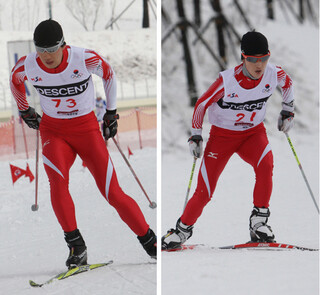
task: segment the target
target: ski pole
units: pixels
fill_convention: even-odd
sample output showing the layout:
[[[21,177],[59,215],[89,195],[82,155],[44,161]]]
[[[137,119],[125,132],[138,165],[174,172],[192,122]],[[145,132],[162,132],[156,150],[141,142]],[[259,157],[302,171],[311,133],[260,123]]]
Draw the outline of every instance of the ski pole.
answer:
[[[32,205],[31,208],[32,211],[37,211],[39,207],[38,202],[38,176],[39,156],[39,130],[37,130],[36,133],[36,167],[35,184],[35,204]]]
[[[313,201],[316,208],[318,212],[318,214],[320,213],[319,210],[319,208],[313,194],[310,186],[307,179],[302,167],[302,166],[299,160],[292,143],[290,138],[288,134],[289,133],[285,133],[286,137],[294,155],[296,160],[298,164],[298,166],[301,172],[308,189]]]
[[[123,158],[133,175],[140,187],[150,204],[149,207],[153,209],[157,207],[157,204],[155,202],[151,202],[151,201],[147,194],[138,178],[129,162],[121,149],[118,143],[113,136],[112,138],[119,151]]]
[[[190,177],[187,191],[184,205],[183,209],[183,213],[185,209],[187,204],[190,191],[193,177],[196,163],[197,159],[198,158],[194,157],[193,162],[191,173]]]

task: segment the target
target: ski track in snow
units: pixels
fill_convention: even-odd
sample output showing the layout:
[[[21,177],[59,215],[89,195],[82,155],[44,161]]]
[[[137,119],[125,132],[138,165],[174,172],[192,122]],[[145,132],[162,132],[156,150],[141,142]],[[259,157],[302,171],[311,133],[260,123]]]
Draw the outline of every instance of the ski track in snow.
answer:
[[[71,171],[70,189],[76,206],[78,225],[87,243],[90,263],[114,259],[113,265],[82,274],[38,289],[28,286],[29,278],[40,283],[64,270],[68,251],[62,232],[52,210],[49,197],[49,185],[43,167],[40,162],[39,197],[39,212],[32,212],[30,208],[34,201],[34,183],[30,184],[27,178],[22,178],[12,187],[9,163],[25,168],[25,160],[0,160],[0,188],[1,192],[0,213],[0,260],[2,264],[0,272],[0,294],[99,295],[127,294],[151,295],[156,294],[156,264],[146,254],[133,234],[101,196],[90,173],[81,167],[81,162],[78,157]],[[161,280],[162,295],[182,294],[253,295],[279,294],[284,295],[319,294],[319,252],[296,251],[209,250],[197,249],[178,253],[162,253]],[[247,1],[244,6],[256,28],[270,36],[271,62],[282,66],[294,79],[297,110],[295,119],[298,124],[290,134],[294,146],[315,196],[319,201],[319,142],[318,129],[319,119],[318,50],[318,30],[309,24],[301,26],[291,19],[290,25],[277,14],[277,23],[268,22],[261,16],[265,11],[259,1]],[[161,219],[159,237],[175,224],[182,212],[192,164],[187,145],[188,131],[193,110],[187,107],[184,64],[180,45],[166,43],[167,49],[163,50],[162,76],[162,180]],[[280,108],[280,96],[276,92],[268,104],[266,125],[274,156],[274,186],[270,204],[271,216],[269,222],[275,233],[277,241],[309,247],[319,248],[319,218],[290,148],[284,136],[275,129],[276,122]],[[190,243],[200,243],[211,246],[221,246],[245,242],[249,239],[248,221],[252,208],[252,194],[254,179],[252,168],[235,155],[229,162],[220,179],[213,197],[196,224]],[[141,46],[149,37],[136,32],[127,36],[125,31],[79,32],[66,25],[65,34],[71,44],[92,48],[108,58],[121,78],[127,78],[127,68],[122,65],[131,59],[140,60]],[[116,152],[111,152],[121,187],[137,201],[152,228],[156,229],[156,211],[149,208],[148,203],[120,155]],[[149,148],[134,152],[130,161],[152,201],[156,199],[156,149]],[[212,83],[216,76],[218,69],[206,52],[198,46],[190,49],[199,63],[195,69],[200,94]],[[155,74],[154,52],[156,47],[154,42],[148,44],[146,63],[141,65],[134,75],[141,78]],[[32,32],[11,32],[1,31],[1,56],[6,56],[6,40],[32,39]],[[247,30],[240,22],[240,17],[229,12],[231,0],[222,3],[241,34]],[[0,73],[3,82],[8,84],[8,64],[4,57]],[[195,188],[200,161],[198,160],[190,194],[190,199]],[[205,21],[211,16],[211,8],[204,10]],[[192,15],[191,0],[186,9],[187,14]],[[27,161],[34,173],[34,158]],[[58,12],[61,21],[66,19],[63,11]],[[176,16],[175,7],[167,10]],[[204,125],[204,135],[208,133],[208,125]],[[174,6],[174,1],[162,1]],[[238,63],[231,56],[231,63]]]
[[[319,252],[299,251],[224,250],[196,249],[180,252],[162,253],[162,294],[213,294],[232,295],[253,294],[266,295],[272,293],[293,295],[306,294],[318,294],[319,262]],[[288,143],[284,137],[269,136],[274,155],[274,186],[270,204],[271,215],[269,221],[275,234],[277,242],[309,247],[314,248],[319,248],[319,221],[317,212]],[[187,243],[199,243],[211,246],[223,246],[247,242],[249,238],[248,224],[252,206],[252,194],[254,183],[254,176],[253,169],[235,154],[227,165],[220,178],[212,200],[208,204],[195,225],[193,235]],[[181,150],[181,154],[171,155],[163,155],[162,172],[163,177],[162,202],[162,235],[170,228],[174,227],[177,219],[181,216],[192,166],[192,156],[187,160],[185,156],[188,152],[187,145],[185,150]],[[318,168],[318,145],[312,145],[313,136],[292,133],[291,138],[315,196],[319,196],[318,181],[319,177]],[[197,162],[189,199],[191,198],[196,185],[200,161]]]
[[[81,159],[77,159],[71,170],[70,189],[76,208],[78,226],[86,242],[88,249],[88,263],[104,262],[111,259],[115,262],[109,266],[91,271],[35,289],[28,284],[30,278],[39,284],[65,270],[64,264],[68,254],[68,249],[63,237],[63,233],[56,219],[51,206],[49,194],[49,184],[41,161],[39,168],[39,209],[36,213],[31,211],[31,206],[34,202],[34,181],[30,184],[27,178],[22,177],[12,186],[9,163],[25,169],[25,160],[20,159],[9,161],[3,159],[0,163],[0,189],[2,193],[2,200],[0,204],[0,236],[6,238],[2,240],[0,247],[0,260],[3,266],[0,271],[0,294],[10,294],[14,295],[29,294],[125,294],[156,294],[156,263],[145,252],[136,237],[127,226],[121,220],[117,213],[100,194],[89,171],[83,168]],[[147,200],[121,156],[118,152],[110,152],[112,157],[121,187],[127,193],[137,201],[151,227],[156,231],[156,211],[150,208]],[[129,159],[132,166],[152,201],[156,199],[156,159],[156,148],[145,148],[141,150],[133,150],[134,155]],[[34,158],[30,158],[28,162],[33,173],[35,168]]]
[[[162,252],[161,270],[162,294],[205,295],[209,294],[226,295],[256,295],[279,294],[284,295],[319,294],[319,252],[297,251],[212,250],[197,249],[180,252]],[[289,24],[282,14],[282,9],[276,1],[276,22],[265,20],[263,3],[258,1],[241,1],[256,30],[265,34],[269,40],[271,55],[270,62],[283,67],[293,79],[296,105],[295,127],[290,133],[292,142],[316,199],[319,205],[319,29],[309,23],[298,25],[292,17]],[[183,48],[174,34],[162,45],[162,54],[165,58],[162,63],[162,169],[161,236],[175,226],[177,219],[181,216],[184,204],[193,161],[187,144],[193,109],[185,106],[189,103],[186,78]],[[314,248],[319,248],[319,217],[308,190],[285,136],[276,129],[277,121],[281,106],[281,97],[277,91],[268,101],[265,125],[274,157],[273,191],[270,203],[271,214],[269,221],[278,242]],[[186,243],[193,244],[204,244],[208,246],[224,246],[247,242],[249,238],[249,219],[252,209],[252,196],[254,184],[254,175],[252,167],[235,154],[228,163],[219,180],[212,199],[204,209],[194,228],[193,235]],[[219,68],[199,41],[196,46],[189,46],[192,55],[198,94],[204,93],[218,76]],[[220,1],[228,18],[233,22],[240,36],[248,31],[235,9],[232,0]],[[216,32],[213,23],[206,33],[206,40],[217,50]],[[178,20],[174,2],[166,0],[166,10],[174,23]],[[203,26],[212,14],[212,7],[203,2],[204,22]],[[191,198],[196,186],[200,162],[198,159],[189,198]],[[229,68],[240,63],[240,58],[234,59],[228,42]],[[185,2],[186,16],[193,20],[193,2]],[[203,137],[205,143],[210,129],[206,115],[204,120]],[[190,43],[196,38],[190,29],[188,35]],[[169,28],[162,24],[162,30],[164,35]],[[237,57],[240,50],[236,48]]]

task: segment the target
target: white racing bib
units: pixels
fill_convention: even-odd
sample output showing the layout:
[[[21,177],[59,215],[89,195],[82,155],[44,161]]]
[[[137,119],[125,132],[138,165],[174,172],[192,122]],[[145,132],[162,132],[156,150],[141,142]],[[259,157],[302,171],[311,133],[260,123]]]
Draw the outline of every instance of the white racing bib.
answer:
[[[69,53],[69,61],[65,70],[60,73],[49,73],[40,68],[36,61],[37,53],[32,53],[28,55],[25,61],[25,70],[27,77],[39,94],[41,107],[44,113],[53,118],[71,118],[85,115],[91,112],[94,108],[95,104],[94,89],[91,75],[86,68],[84,54],[85,49],[72,46],[71,45]]]
[[[208,109],[208,116],[210,124],[226,129],[239,131],[254,127],[260,124],[264,120],[266,111],[266,104],[268,99],[276,89],[277,85],[277,71],[275,66],[271,64],[268,64],[259,85],[251,89],[245,89],[240,86],[234,75],[234,70],[233,68],[220,73],[223,78],[225,96],[216,103],[213,103]]]

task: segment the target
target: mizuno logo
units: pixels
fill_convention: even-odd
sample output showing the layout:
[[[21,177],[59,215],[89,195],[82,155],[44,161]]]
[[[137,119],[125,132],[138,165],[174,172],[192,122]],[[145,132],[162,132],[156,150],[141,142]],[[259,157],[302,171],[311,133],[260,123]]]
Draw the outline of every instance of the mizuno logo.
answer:
[[[218,155],[218,153],[209,152],[208,157],[213,157],[211,158],[217,159]]]
[[[50,143],[50,140],[48,140],[43,144],[43,148]]]

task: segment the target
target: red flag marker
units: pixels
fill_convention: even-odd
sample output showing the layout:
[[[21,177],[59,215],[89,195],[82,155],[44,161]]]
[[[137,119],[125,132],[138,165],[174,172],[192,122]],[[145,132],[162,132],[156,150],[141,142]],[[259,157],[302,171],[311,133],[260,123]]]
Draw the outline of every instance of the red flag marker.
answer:
[[[10,165],[11,173],[13,184],[18,180],[21,176],[26,175],[26,171],[16,166],[9,164]]]
[[[34,176],[30,169],[30,168],[27,162],[26,170],[23,169],[13,165],[9,164],[10,165],[11,173],[13,184],[22,176],[29,177],[30,183],[34,180],[35,177]]]
[[[30,169],[28,163],[27,164],[27,165],[25,173],[25,177],[29,177],[30,183],[35,179],[33,178],[35,178]]]
[[[133,155],[132,151],[130,149],[128,145],[127,149],[128,147],[128,158],[130,158],[130,155]]]

